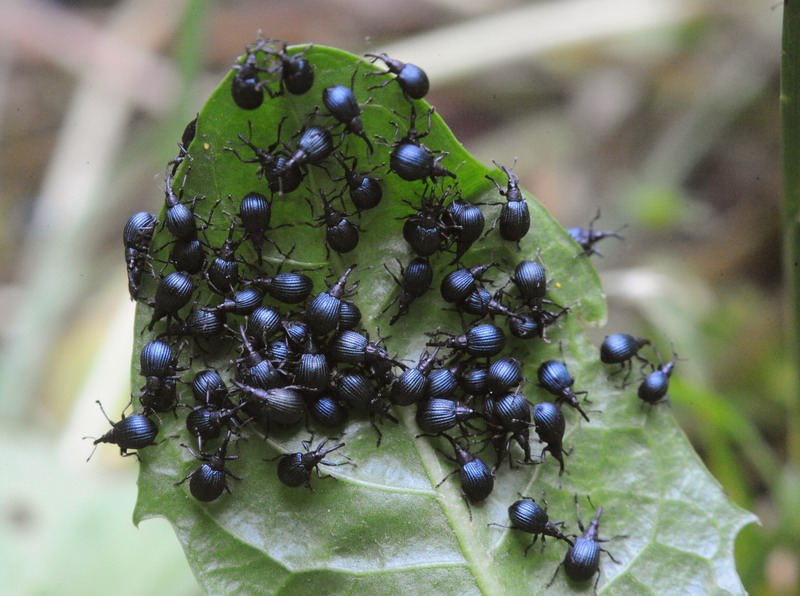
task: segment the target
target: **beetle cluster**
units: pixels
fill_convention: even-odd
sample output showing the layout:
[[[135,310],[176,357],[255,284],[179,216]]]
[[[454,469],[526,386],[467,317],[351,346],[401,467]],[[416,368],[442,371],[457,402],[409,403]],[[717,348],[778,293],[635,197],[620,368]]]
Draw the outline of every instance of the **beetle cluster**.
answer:
[[[493,230],[513,249],[532,229],[528,203],[511,168],[497,165],[505,180],[486,175],[486,194],[501,200],[477,205],[462,198],[456,167],[443,165],[448,154],[424,144],[431,132],[432,108],[426,111],[427,130],[417,130],[418,111],[430,85],[424,71],[383,54],[366,56],[389,69],[381,72],[366,64],[362,78],[389,77],[370,89],[406,100],[408,113],[398,113],[393,140],[371,132],[361,116],[372,98],[356,99],[357,68],[346,83],[317,90],[311,51],[294,52],[268,38],[247,46],[230,76],[230,98],[238,108],[253,112],[282,97],[316,94],[317,106],[290,138],[282,137],[287,117],[270,130],[250,125],[225,147],[231,166],[251,178],[252,190],[238,197],[183,197],[192,173],[191,143],[203,130],[203,119],[187,125],[177,158],[168,166],[161,220],[149,212],[136,213],[125,225],[123,237],[131,298],[152,309],[146,331],[153,336],[140,351],[140,372],[145,381],[136,398],[138,413],[121,418],[98,442],[116,443],[123,454],[156,444],[159,416],[186,410],[186,429],[198,448],[183,445],[199,464],[182,481],[199,501],[213,501],[229,490],[231,447],[253,427],[268,435],[313,426],[341,437],[350,416],[368,416],[381,444],[380,421],[398,422],[392,408],[415,407],[420,437],[440,441],[444,458],[456,464],[467,509],[492,493],[498,470],[506,458],[510,468],[544,463],[547,452],[559,465],[559,476],[565,472],[565,403],[590,422],[565,359],[543,361],[538,368],[538,383],[554,400],[533,404],[522,394],[523,363],[505,350],[508,336],[496,322],[502,317],[513,341],[547,341],[547,330],[571,311],[551,298],[548,271],[540,255],[516,263],[469,260],[472,247]],[[443,306],[455,308],[464,329],[430,331],[425,349],[410,367],[379,338],[374,342],[362,322],[361,308],[375,306],[357,301],[361,270],[350,253],[358,253],[362,214],[384,203],[408,208],[402,216],[402,234],[411,255],[383,266],[399,288],[377,316],[397,307],[387,324],[397,325],[438,279]],[[602,508],[581,537],[566,535],[535,500],[525,497],[508,507],[512,527],[539,536],[556,538],[570,545],[563,563],[568,576],[581,582],[598,572],[597,528]],[[319,466],[356,465],[338,450],[345,444],[333,438],[312,445],[313,434],[300,451],[278,454],[277,476],[286,487],[310,486],[312,472],[324,478]],[[319,228],[329,266],[289,269],[296,246],[282,245],[278,229],[301,225]],[[638,391],[641,399],[653,403],[665,395],[674,360],[654,366]],[[273,201],[309,203],[308,219],[273,222]],[[618,233],[596,231],[591,226],[569,231],[586,256],[596,253],[595,242]],[[603,362],[624,364],[637,356],[638,349],[609,342],[601,353]],[[397,179],[406,195],[386,197],[384,179],[374,173],[389,164],[385,175]],[[229,366],[209,366],[187,378],[178,364],[212,360]],[[172,237],[164,247],[151,246],[159,225]],[[488,231],[482,205],[501,206]],[[531,426],[543,448],[538,456],[531,453]],[[254,141],[254,133],[275,140],[262,146]],[[212,202],[202,215],[195,209],[200,200]],[[494,457],[488,466],[481,455],[490,446]],[[190,386],[193,404],[186,403],[184,386]]]

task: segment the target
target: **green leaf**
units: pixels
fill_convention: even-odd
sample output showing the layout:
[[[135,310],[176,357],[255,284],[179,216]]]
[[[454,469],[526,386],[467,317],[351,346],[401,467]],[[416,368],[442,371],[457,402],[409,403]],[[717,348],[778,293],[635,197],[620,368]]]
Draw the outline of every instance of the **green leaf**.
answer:
[[[191,497],[187,484],[174,485],[199,465],[179,443],[190,442],[182,418],[161,415],[163,443],[143,450],[135,521],[162,516],[172,523],[198,580],[207,592],[285,593],[542,593],[565,553],[565,545],[552,540],[542,554],[537,546],[524,556],[530,535],[486,525],[508,523],[507,508],[521,493],[539,498],[545,492],[552,520],[565,520],[569,532],[577,532],[573,495],[581,495],[584,518],[591,514],[583,495],[604,506],[601,536],[629,535],[606,545],[621,564],[602,556],[599,591],[619,593],[742,592],[732,557],[734,536],[753,517],[730,503],[677,427],[668,407],[642,408],[633,390],[616,390],[583,332],[583,324],[602,324],[606,315],[605,298],[589,258],[577,257],[577,245],[533,197],[527,195],[533,226],[519,249],[493,231],[464,257],[467,265],[500,260],[506,270],[541,249],[551,280],[550,297],[559,304],[576,304],[571,313],[550,334],[552,342],[509,340],[507,350],[524,362],[525,394],[533,403],[552,400],[535,382],[538,365],[563,351],[578,388],[590,391],[589,424],[567,410],[567,472],[561,479],[552,457],[540,465],[498,469],[494,492],[485,502],[473,505],[471,522],[456,477],[434,488],[453,468],[434,448],[448,446],[417,435],[413,409],[393,408],[400,424],[382,423],[383,443],[376,449],[376,436],[365,415],[355,414],[346,427],[343,452],[359,465],[326,469],[336,480],[312,480],[315,491],[287,488],[277,481],[275,463],[263,459],[299,449],[307,430],[274,432],[267,441],[250,426],[239,444],[240,459],[228,466],[242,481],[230,480],[232,494],[206,505]],[[320,187],[335,196],[341,183],[332,183],[323,169],[312,167],[302,189],[273,201],[273,224],[296,224],[273,232],[280,247],[295,249],[284,268],[319,267],[310,273],[319,292],[329,268],[337,275],[354,262],[359,265],[351,280],[360,282],[356,299],[371,337],[391,332],[387,349],[402,359],[416,360],[427,339],[424,332],[461,329],[461,322],[439,297],[438,284],[452,255],[441,255],[433,259],[436,276],[433,286],[393,328],[379,314],[398,292],[383,266],[410,260],[400,218],[411,211],[405,200],[416,202],[425,184],[404,182],[382,165],[384,202],[361,217],[362,241],[352,254],[326,256],[322,229],[300,224],[310,220],[309,204]],[[266,183],[256,178],[257,165],[241,163],[225,146],[241,147],[236,138],[253,124],[253,141],[264,148],[274,142],[277,125],[284,118],[284,138],[302,127],[328,85],[347,84],[356,65],[355,90],[357,98],[373,97],[362,113],[366,131],[393,139],[392,119],[405,131],[409,106],[393,82],[382,89],[367,90],[384,78],[362,76],[376,68],[340,50],[314,46],[307,55],[315,67],[316,84],[307,95],[270,98],[253,113],[238,109],[231,99],[229,75],[212,95],[199,116],[197,135],[189,150],[194,159],[183,195],[206,198],[195,203],[198,214],[206,215],[217,200],[222,200],[207,235],[219,247],[230,225],[221,211],[254,189],[265,193]],[[476,204],[502,201],[487,173],[504,185],[503,174],[474,161],[435,113],[425,146],[448,152],[442,163],[457,174],[462,197]],[[207,362],[230,376],[237,345],[232,340],[207,355],[194,352],[187,380]],[[358,158],[360,167],[388,163],[389,147],[378,144],[371,160],[361,139],[347,138],[343,151]],[[138,353],[153,334],[145,331],[152,309],[138,306],[132,369],[133,386],[139,386]],[[562,571],[551,588],[555,593],[573,590]],[[419,129],[424,131],[428,104],[416,101]],[[500,206],[484,207],[488,225],[498,216]],[[153,246],[166,244],[170,236],[164,228],[158,232]],[[237,254],[252,262],[253,250],[245,243]],[[181,386],[182,402],[193,402],[188,386]],[[503,286],[508,274],[494,274],[494,286]],[[207,292],[195,295],[200,302],[212,299]],[[146,282],[143,292],[152,294],[152,282]],[[270,258],[269,273],[279,259]],[[189,349],[181,357],[189,364]]]

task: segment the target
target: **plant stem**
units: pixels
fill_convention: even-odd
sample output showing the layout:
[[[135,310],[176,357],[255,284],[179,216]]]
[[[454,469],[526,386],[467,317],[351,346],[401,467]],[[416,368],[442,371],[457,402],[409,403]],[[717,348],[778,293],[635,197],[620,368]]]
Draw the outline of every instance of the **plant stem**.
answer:
[[[781,75],[782,138],[784,185],[784,262],[788,299],[789,332],[786,339],[790,358],[796,372],[800,366],[800,351],[797,344],[800,337],[800,245],[800,7],[796,1],[784,2]],[[794,399],[788,419],[789,452],[796,460],[800,455],[800,400]]]

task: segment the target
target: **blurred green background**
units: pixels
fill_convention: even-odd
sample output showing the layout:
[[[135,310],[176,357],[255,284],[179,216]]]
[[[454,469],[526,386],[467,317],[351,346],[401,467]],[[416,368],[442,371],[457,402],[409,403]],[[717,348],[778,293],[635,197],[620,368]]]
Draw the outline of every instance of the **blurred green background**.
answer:
[[[612,230],[627,223],[625,243],[610,239],[598,247],[606,256],[595,260],[611,305],[608,328],[589,330],[598,343],[606,332],[623,331],[652,336],[665,356],[672,343],[682,358],[671,386],[672,410],[707,464],[736,503],[757,513],[763,524],[746,528],[737,541],[737,562],[745,587],[753,594],[796,594],[800,564],[800,437],[796,375],[785,349],[785,291],[781,280],[779,107],[781,4],[774,0],[555,0],[545,1],[369,0],[241,0],[221,2],[144,0],[5,0],[0,8],[0,293],[0,594],[194,594],[199,592],[169,525],[158,520],[132,527],[137,465],[106,445],[86,464],[92,445],[81,436],[102,434],[109,428],[93,401],[100,399],[114,418],[128,398],[133,305],[128,299],[120,230],[131,212],[160,206],[165,163],[174,156],[181,131],[259,28],[272,38],[337,46],[355,53],[382,51],[425,68],[432,82],[431,101],[469,151],[484,161],[514,162],[522,183],[566,226],[583,226],[601,209],[599,227]]]

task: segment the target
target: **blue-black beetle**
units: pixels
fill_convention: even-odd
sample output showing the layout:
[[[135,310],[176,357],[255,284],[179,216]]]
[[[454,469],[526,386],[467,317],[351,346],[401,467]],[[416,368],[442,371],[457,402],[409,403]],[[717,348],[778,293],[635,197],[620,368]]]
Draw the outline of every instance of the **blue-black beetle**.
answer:
[[[381,60],[385,63],[389,73],[373,72],[367,73],[367,76],[386,74],[390,73],[396,75],[394,79],[398,83],[404,94],[412,99],[422,99],[427,93],[430,86],[426,73],[416,65],[405,63],[389,57],[385,52],[380,54],[366,54],[365,56],[372,59],[372,61]],[[384,87],[391,83],[392,79],[389,80],[370,89]]]
[[[155,439],[158,434],[158,428],[155,423],[146,416],[141,414],[134,414],[123,418],[118,422],[113,422],[106,414],[99,400],[95,402],[100,406],[101,411],[112,427],[107,433],[94,440],[95,450],[98,443],[109,443],[116,444],[120,449],[120,455],[125,456],[133,455],[139,459],[138,452],[128,453],[130,449],[140,450],[151,445],[156,445]],[[94,448],[87,460],[91,459],[94,452]]]
[[[518,186],[519,178],[506,167],[493,162],[499,168],[504,172],[508,179],[507,187],[504,191],[492,176],[486,176],[495,186],[499,192],[506,200],[502,205],[500,216],[494,222],[491,229],[494,229],[498,222],[501,236],[504,240],[518,242],[528,233],[530,226],[530,215],[526,200]]]
[[[158,220],[154,214],[147,212],[137,212],[128,219],[123,230],[123,241],[127,268],[129,292],[132,300],[138,300],[144,267],[146,263],[149,248]]]
[[[470,521],[472,521],[471,503],[477,503],[486,499],[494,489],[494,474],[481,459],[473,455],[459,444],[455,439],[446,434],[442,434],[452,445],[455,456],[451,456],[436,448],[447,460],[457,464],[458,468],[452,471],[434,487],[437,488],[453,475],[459,474],[461,482],[462,496],[467,506]]]
[[[575,582],[584,582],[597,575],[594,585],[594,592],[596,593],[600,575],[599,565],[601,552],[606,553],[613,562],[620,564],[609,551],[599,546],[599,543],[607,541],[599,538],[599,521],[603,511],[603,506],[598,507],[594,518],[588,527],[584,528],[580,515],[577,493],[575,499],[577,521],[582,535],[575,538],[574,545],[569,548],[564,558],[557,568],[547,587],[552,585],[562,565],[568,577]],[[622,538],[627,536],[621,535],[611,539]]]
[[[320,465],[330,466],[355,465],[347,457],[342,455],[346,461],[340,462],[334,462],[324,459],[328,454],[339,449],[346,444],[340,443],[326,449],[325,446],[328,441],[327,439],[319,443],[315,449],[311,450],[309,441],[302,441],[304,452],[287,453],[278,456],[279,460],[277,471],[278,478],[285,485],[291,487],[297,487],[305,485],[308,489],[313,491],[310,481],[312,470],[316,470],[318,478],[323,479],[331,477],[330,475],[323,475],[319,469]]]
[[[547,502],[544,500],[544,507],[540,506],[533,498],[520,495],[520,500],[515,501],[508,509],[508,515],[511,522],[510,526],[494,523],[487,524],[491,526],[519,530],[533,535],[532,541],[524,550],[526,556],[539,537],[542,536],[542,545],[541,552],[545,551],[545,537],[549,536],[567,542],[570,546],[574,545],[573,541],[564,534],[561,529],[564,525],[564,521],[550,521],[547,511]]]
[[[227,448],[231,435],[229,431],[221,446],[215,452],[210,454],[205,452],[195,453],[190,447],[183,445],[202,465],[175,485],[178,486],[189,480],[190,493],[198,500],[204,502],[211,502],[220,497],[224,491],[230,492],[227,482],[227,476],[238,480],[242,480],[226,469],[226,461],[237,460],[239,455],[227,455]]]
[[[578,402],[577,395],[588,395],[588,391],[581,391],[575,392],[572,387],[575,380],[570,374],[564,361],[550,360],[541,364],[537,372],[540,386],[556,396],[558,403],[565,402],[580,412],[584,419],[588,422],[590,421]]]
[[[623,241],[625,239],[619,234],[627,225],[622,226],[615,231],[607,231],[595,230],[593,227],[594,222],[600,218],[600,210],[598,209],[597,213],[586,228],[579,227],[567,228],[567,231],[574,240],[579,244],[583,251],[575,256],[589,256],[593,255],[604,256],[599,251],[594,248],[595,244],[604,239],[609,237],[613,237]]]

